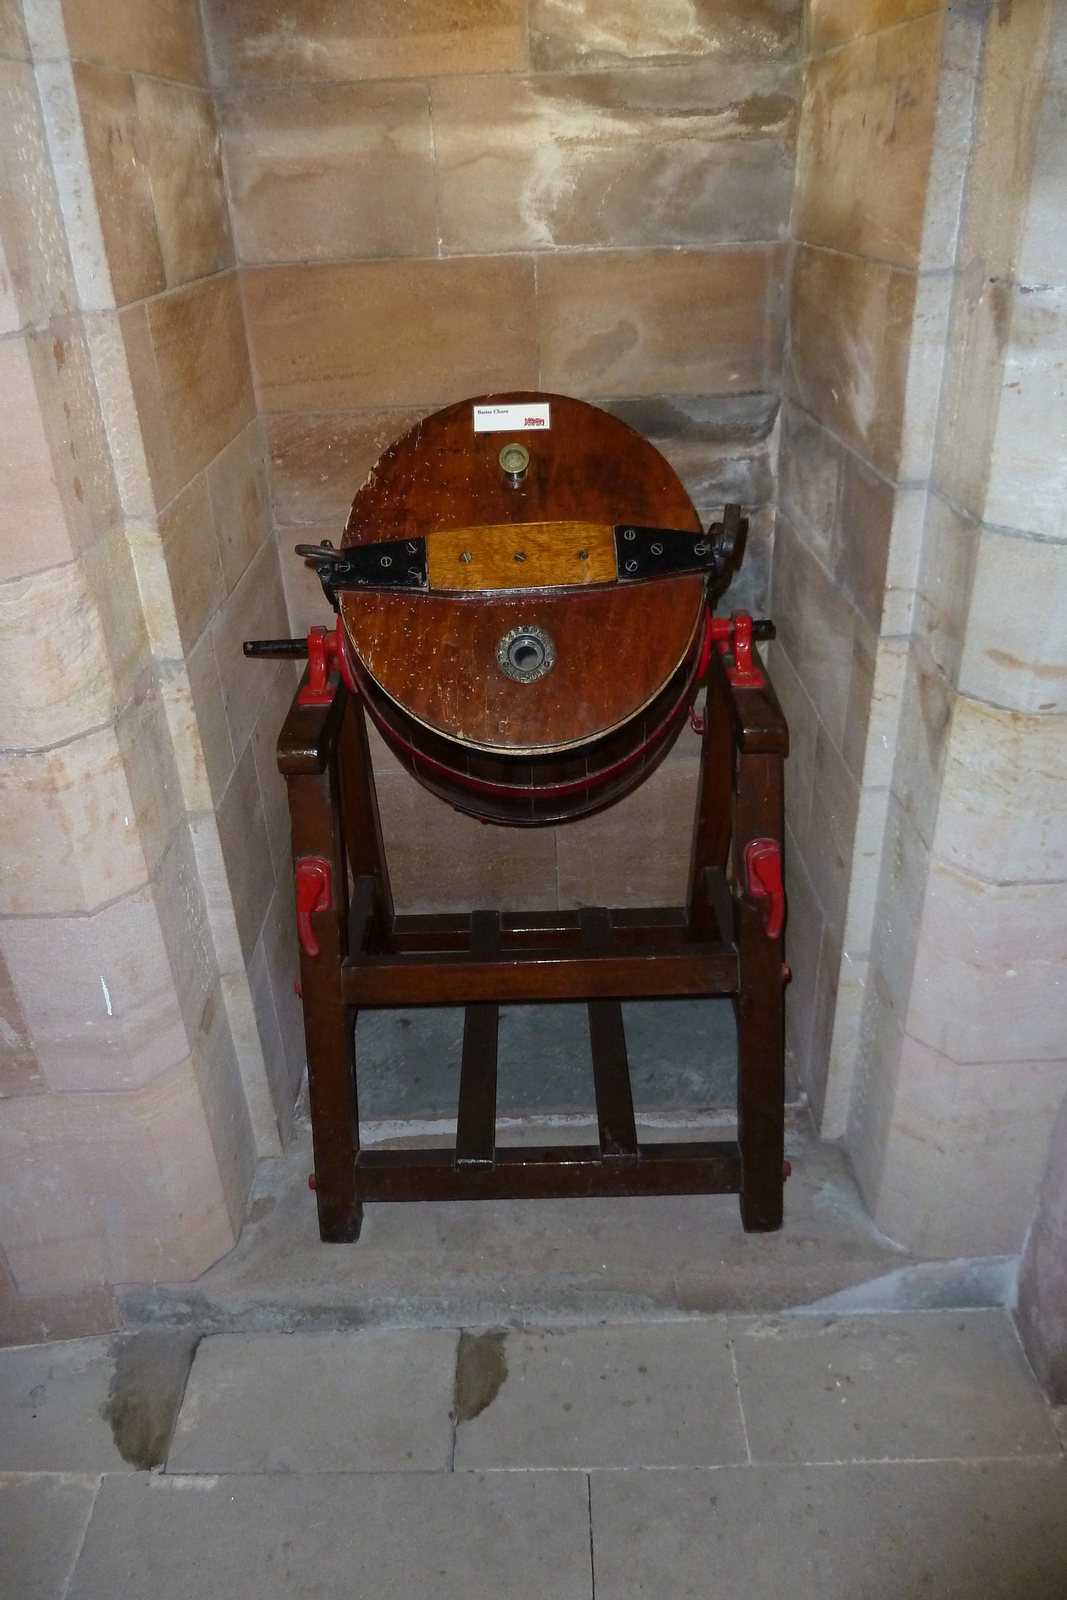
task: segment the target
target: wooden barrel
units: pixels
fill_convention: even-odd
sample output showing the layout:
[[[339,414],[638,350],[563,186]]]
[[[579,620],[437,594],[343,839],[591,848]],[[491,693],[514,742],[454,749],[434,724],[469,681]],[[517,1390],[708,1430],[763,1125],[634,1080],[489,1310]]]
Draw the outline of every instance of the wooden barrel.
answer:
[[[706,632],[706,574],[693,571],[624,584],[598,555],[597,530],[628,523],[701,534],[700,521],[677,475],[655,448],[626,424],[589,404],[554,394],[517,393],[466,400],[424,419],[386,451],[355,496],[342,547],[394,540],[430,539],[431,556],[455,587],[428,590],[348,589],[339,596],[346,666],[387,745],[420,782],[458,809],[495,823],[529,826],[561,822],[600,810],[637,786],[667,753],[687,715],[697,686]],[[474,408],[509,406],[528,411],[531,425],[476,432]],[[521,446],[528,456],[503,455],[509,446]],[[533,420],[548,406],[547,427]]]

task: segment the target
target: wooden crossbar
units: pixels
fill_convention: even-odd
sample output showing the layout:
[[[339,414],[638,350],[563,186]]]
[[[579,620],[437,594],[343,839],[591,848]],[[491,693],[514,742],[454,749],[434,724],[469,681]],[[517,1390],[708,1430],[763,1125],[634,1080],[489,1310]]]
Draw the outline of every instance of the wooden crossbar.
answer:
[[[515,1199],[545,1197],[558,1198],[631,1194],[737,1193],[741,1186],[742,1164],[739,1146],[734,1140],[648,1145],[641,1150],[639,1162],[627,1164],[602,1160],[599,1146],[497,1148],[495,1165],[457,1165],[448,1149],[360,1151],[355,1164],[355,1191],[360,1201],[472,1200],[483,1198]]]

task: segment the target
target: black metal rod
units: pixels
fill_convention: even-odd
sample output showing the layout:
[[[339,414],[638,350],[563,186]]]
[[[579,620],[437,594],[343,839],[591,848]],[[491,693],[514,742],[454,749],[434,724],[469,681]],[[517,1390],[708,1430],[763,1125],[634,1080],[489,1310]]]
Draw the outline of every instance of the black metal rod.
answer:
[[[290,658],[306,658],[308,654],[306,638],[248,640],[243,642],[243,652],[246,657],[283,659]],[[753,619],[753,638],[759,640],[770,640],[776,637],[775,625],[771,619]]]
[[[243,652],[246,657],[277,658],[307,658],[308,648],[306,638],[250,640],[243,642]]]

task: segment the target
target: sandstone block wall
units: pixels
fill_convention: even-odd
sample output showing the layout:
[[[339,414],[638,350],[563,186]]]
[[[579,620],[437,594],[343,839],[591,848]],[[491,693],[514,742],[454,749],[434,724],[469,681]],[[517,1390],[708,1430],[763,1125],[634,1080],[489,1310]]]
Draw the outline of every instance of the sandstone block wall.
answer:
[[[1064,169],[1062,37],[1051,33],[1056,8],[811,5],[800,151],[773,594],[780,635],[774,673],[790,719],[795,762],[789,787],[791,928],[818,963],[796,971],[788,1021],[790,1049],[827,1135],[844,1135],[866,1198],[880,1227],[924,1255],[1015,1252],[1025,1236],[1067,1076],[1064,1058],[1062,848],[1053,804],[1067,748],[1061,717],[1062,514],[1055,486],[1062,475],[1062,224],[1050,195]]]
[[[839,1055],[851,1062],[863,997],[889,784],[887,729],[894,726],[921,532],[921,482],[928,476],[947,303],[946,279],[959,213],[967,97],[957,92],[958,61],[978,37],[933,4],[847,6],[812,3],[806,16],[804,96],[799,147],[772,609],[779,623],[774,679],[790,722],[792,750],[787,796],[791,922],[795,943],[809,958],[795,966],[787,1016],[789,1050],[827,1133],[841,1134],[848,1101],[831,1063]]]
[[[92,1306],[98,1284],[195,1276],[237,1238],[257,1156],[277,1151],[304,1059],[290,976],[288,830],[270,751],[293,673],[240,677],[240,641],[252,623],[285,629],[261,426],[256,416],[198,7],[34,3],[5,10],[0,207],[4,434],[13,470],[4,474],[0,592],[5,699],[0,721],[0,1165],[0,1230],[7,1294],[19,1295],[23,1322],[52,1290],[84,1290]]]

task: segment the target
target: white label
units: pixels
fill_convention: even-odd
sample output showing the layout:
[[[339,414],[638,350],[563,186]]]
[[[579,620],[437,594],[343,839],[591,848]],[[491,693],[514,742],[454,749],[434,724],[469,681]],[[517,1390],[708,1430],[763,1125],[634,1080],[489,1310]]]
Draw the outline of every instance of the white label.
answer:
[[[473,410],[474,433],[544,429],[550,428],[550,403],[528,403],[526,404],[476,405]]]

